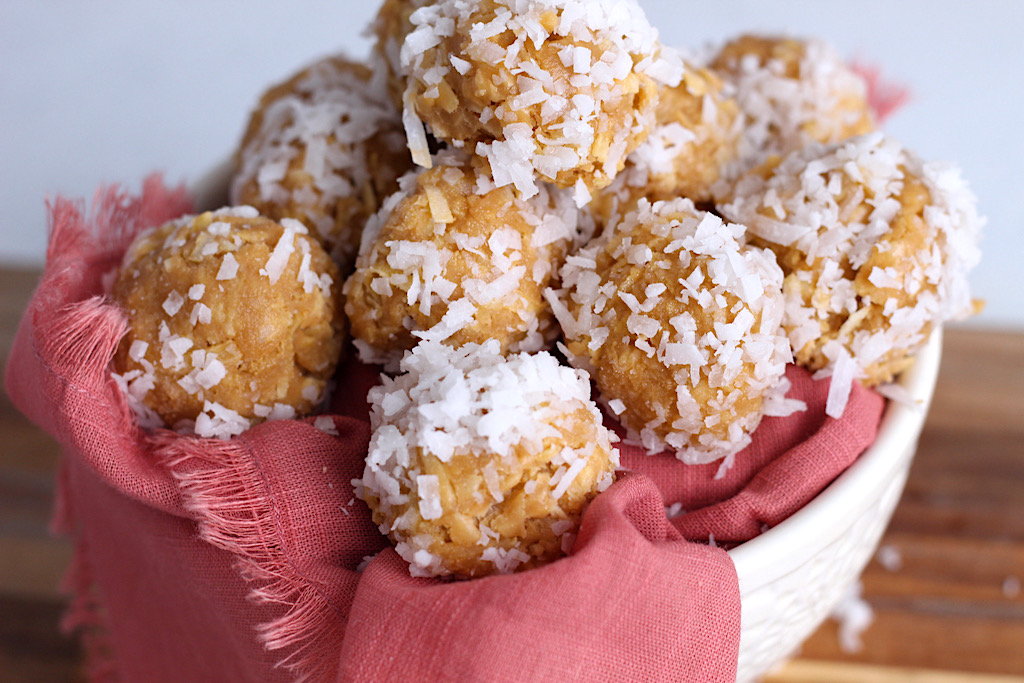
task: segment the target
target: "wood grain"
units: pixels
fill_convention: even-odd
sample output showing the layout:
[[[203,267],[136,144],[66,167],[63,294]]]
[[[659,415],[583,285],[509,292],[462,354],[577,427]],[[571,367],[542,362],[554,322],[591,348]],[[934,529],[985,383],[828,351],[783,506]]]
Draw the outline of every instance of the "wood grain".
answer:
[[[863,574],[864,596],[875,612],[875,620],[863,636],[863,650],[855,653],[841,652],[835,623],[827,623],[804,644],[801,657],[765,683],[796,683],[806,681],[965,681],[1014,680],[1024,682],[1024,592],[1017,588],[1024,579],[1024,333],[949,329],[945,335],[942,367],[936,391],[905,492],[882,544],[902,560],[894,571],[872,561]],[[921,672],[957,672],[949,677],[930,677]],[[990,679],[981,674],[1010,674],[1012,679]]]
[[[0,533],[0,681],[7,683],[64,683],[82,680],[81,653],[78,643],[60,632],[59,624],[65,601],[58,588],[61,576],[70,559],[71,551],[69,542],[48,533],[54,489],[53,482],[60,452],[54,440],[34,426],[15,409],[5,390],[0,395]],[[38,270],[0,268],[0,363],[5,367],[18,324],[39,276]]]
[[[863,649],[852,654],[840,650],[836,624],[828,622],[805,643],[801,656],[768,679],[766,683],[850,682],[859,681],[937,683],[1024,683],[1024,593],[1016,582],[1024,582],[1024,333],[947,329],[940,380],[907,488],[882,544],[899,567],[872,562],[863,574],[864,596],[875,612],[874,622],[863,635]],[[45,683],[80,679],[80,650],[75,642],[60,635],[58,625],[62,599],[56,585],[70,555],[67,542],[49,536],[48,525],[58,453],[55,443],[21,416],[4,393],[0,397],[0,548],[0,681]],[[6,361],[16,327],[38,276],[37,271],[0,268],[0,360]]]

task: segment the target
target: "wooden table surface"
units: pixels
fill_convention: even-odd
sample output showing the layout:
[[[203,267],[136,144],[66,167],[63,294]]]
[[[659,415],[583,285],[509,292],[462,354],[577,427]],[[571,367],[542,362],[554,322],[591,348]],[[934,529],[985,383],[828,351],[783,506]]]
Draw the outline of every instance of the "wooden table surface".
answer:
[[[1024,334],[970,329],[948,329],[938,387],[904,496],[881,545],[885,550],[863,574],[864,597],[874,611],[874,623],[862,634],[863,648],[854,654],[841,651],[836,624],[828,621],[805,645],[800,656],[764,683],[907,681],[920,683],[1024,681],[1024,477]],[[80,680],[80,652],[75,642],[60,635],[58,624],[64,600],[56,587],[70,556],[68,542],[50,536],[48,528],[58,450],[54,442],[19,415],[4,392],[0,397],[0,614],[0,681],[44,683]],[[0,362],[6,361],[16,326],[36,281],[37,271],[0,268]]]

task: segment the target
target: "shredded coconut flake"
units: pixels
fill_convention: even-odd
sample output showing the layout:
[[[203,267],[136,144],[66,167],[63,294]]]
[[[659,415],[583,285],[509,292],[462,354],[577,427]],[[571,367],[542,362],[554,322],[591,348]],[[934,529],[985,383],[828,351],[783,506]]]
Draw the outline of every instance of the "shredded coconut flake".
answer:
[[[172,317],[177,314],[184,304],[185,300],[178,291],[171,291],[161,306],[167,314]]]
[[[212,309],[203,303],[197,303],[193,308],[190,317],[190,324],[194,326],[197,324],[208,324],[212,322]]]
[[[443,515],[443,509],[440,496],[440,487],[439,478],[435,475],[420,475],[416,477],[416,490],[420,499],[418,507],[421,517],[426,520],[438,519]]]
[[[853,383],[859,366],[844,347],[839,347],[834,362],[826,405],[826,415],[838,419],[842,417],[853,387]]]
[[[338,436],[339,434],[334,421],[330,416],[320,416],[315,418],[313,424],[315,428],[327,434],[334,436]]]
[[[243,417],[237,412],[227,408],[217,403],[206,401],[202,412],[196,418],[194,429],[197,436],[212,438],[228,439],[245,431],[251,426],[249,420]]]
[[[228,252],[224,256],[220,267],[216,275],[216,280],[230,280],[235,278],[239,267],[239,265],[235,257],[232,253]]]
[[[862,649],[861,635],[871,624],[874,618],[874,613],[870,606],[862,597],[862,585],[858,580],[848,588],[831,612],[830,617],[839,624],[839,640],[841,649],[847,653],[856,653]]]
[[[881,545],[876,554],[876,559],[887,571],[894,572],[898,571],[902,568],[903,562],[902,554],[898,547],[891,545]]]
[[[260,274],[267,276],[272,284],[276,284],[278,280],[286,268],[291,255],[295,250],[295,239],[296,231],[294,227],[290,225],[284,229],[284,230],[276,245],[267,261],[265,268],[260,270]]]

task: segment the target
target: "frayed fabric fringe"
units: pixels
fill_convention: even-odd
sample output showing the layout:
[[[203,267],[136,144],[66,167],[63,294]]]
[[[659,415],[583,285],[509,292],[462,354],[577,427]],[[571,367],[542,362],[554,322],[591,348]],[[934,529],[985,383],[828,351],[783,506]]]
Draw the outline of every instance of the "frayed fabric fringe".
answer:
[[[320,642],[343,642],[345,621],[337,619],[336,606],[295,568],[282,545],[272,501],[256,456],[243,440],[224,441],[167,438],[157,447],[157,457],[171,472],[184,496],[184,504],[198,522],[201,539],[236,556],[236,570],[252,587],[250,598],[257,602],[287,606],[287,611],[282,617],[257,627],[259,638],[268,651],[281,651],[283,656],[278,665],[286,668],[300,681],[333,679],[338,662],[331,648],[315,647]]]
[[[864,79],[867,85],[867,95],[868,103],[878,125],[882,124],[900,109],[904,107],[911,99],[911,91],[907,86],[896,81],[889,80],[884,77],[880,68],[874,65],[854,61],[851,68]]]

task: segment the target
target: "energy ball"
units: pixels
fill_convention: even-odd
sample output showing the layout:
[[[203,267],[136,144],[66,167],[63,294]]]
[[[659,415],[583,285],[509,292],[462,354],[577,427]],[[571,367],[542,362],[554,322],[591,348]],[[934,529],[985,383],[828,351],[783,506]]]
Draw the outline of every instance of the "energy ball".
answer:
[[[520,199],[510,187],[495,188],[462,154],[441,155],[432,169],[415,172],[401,179],[402,190],[387,200],[384,207],[368,224],[354,274],[345,282],[346,309],[356,346],[363,362],[393,364],[421,338],[434,338],[455,345],[498,338],[504,351],[539,351],[558,331],[543,292],[551,282],[576,235],[578,212],[566,192],[544,188],[529,200]]]
[[[709,67],[721,76],[733,91],[744,119],[739,158],[747,162],[744,169],[760,163],[772,154],[784,155],[814,142],[833,143],[874,130],[875,124],[868,100],[866,81],[851,69],[832,46],[822,41],[757,35],[744,35],[722,46]]]
[[[397,190],[397,178],[412,167],[398,110],[389,102],[383,82],[365,66],[334,55],[317,62],[285,82],[267,90],[253,114],[236,156],[237,171],[230,188],[231,203],[252,206],[271,219],[293,218],[304,223],[345,270],[351,266],[366,219],[376,211],[384,199]]]
[[[721,209],[728,218],[746,223],[753,239],[773,249],[785,274],[786,315],[784,322],[798,363],[815,370],[826,368],[835,372],[833,382],[847,391],[854,377],[868,386],[889,381],[908,366],[935,324],[973,312],[966,274],[980,260],[977,244],[982,223],[976,211],[976,201],[954,165],[926,162],[879,132],[831,145],[813,145],[753,171],[738,182],[736,199]],[[846,397],[838,387],[834,406],[841,412]]]
[[[723,94],[723,82],[710,71],[688,65],[682,80],[678,87],[661,87],[656,113],[656,123],[647,139],[627,158],[625,167],[608,187],[595,193],[592,203],[587,207],[601,225],[633,209],[641,197],[653,202],[685,197],[697,203],[707,203],[713,200],[711,188],[729,164],[737,158],[739,133],[739,113],[735,101]]]
[[[112,288],[112,296],[128,316],[129,328],[113,360],[115,377],[145,427],[169,426],[207,437],[229,438],[266,419],[288,418],[312,412],[322,400],[337,363],[345,332],[338,295],[337,267],[301,223],[287,218],[278,223],[259,215],[253,207],[237,207],[186,217],[141,234],[128,249]]]
[[[435,136],[487,158],[497,186],[513,185],[527,198],[538,192],[536,177],[564,188],[576,187],[578,204],[589,202],[589,191],[608,185],[653,123],[659,84],[677,85],[683,72],[679,56],[659,46],[656,33],[634,0],[441,0],[412,14],[413,29],[402,46],[401,63],[407,81],[404,102],[410,149],[418,165],[430,165],[422,123],[426,123]]]
[[[400,109],[405,88],[405,81],[401,74],[401,49],[406,37],[413,29],[411,15],[421,7],[432,4],[433,0],[384,0],[368,31],[374,38],[373,53],[386,73],[387,89],[392,100]]]
[[[618,460],[612,434],[603,426],[601,413],[590,399],[590,384],[585,374],[564,366],[549,354],[502,356],[497,340],[454,348],[435,342],[423,342],[401,361],[403,374],[370,391],[372,435],[360,491],[382,532],[389,536],[415,576],[451,575],[462,578],[515,571],[548,563],[571,549],[585,506],[596,494],[611,485]]]
[[[782,274],[770,251],[740,245],[745,228],[698,210],[688,198],[652,204],[642,199],[635,210],[565,262],[561,275],[564,290],[548,293],[565,337],[570,363],[591,372],[602,401],[629,431],[629,438],[654,453],[670,448],[682,462],[698,464],[731,457],[749,443],[751,434],[765,412],[765,401],[774,401],[791,354],[787,340],[780,327],[783,313]]]

